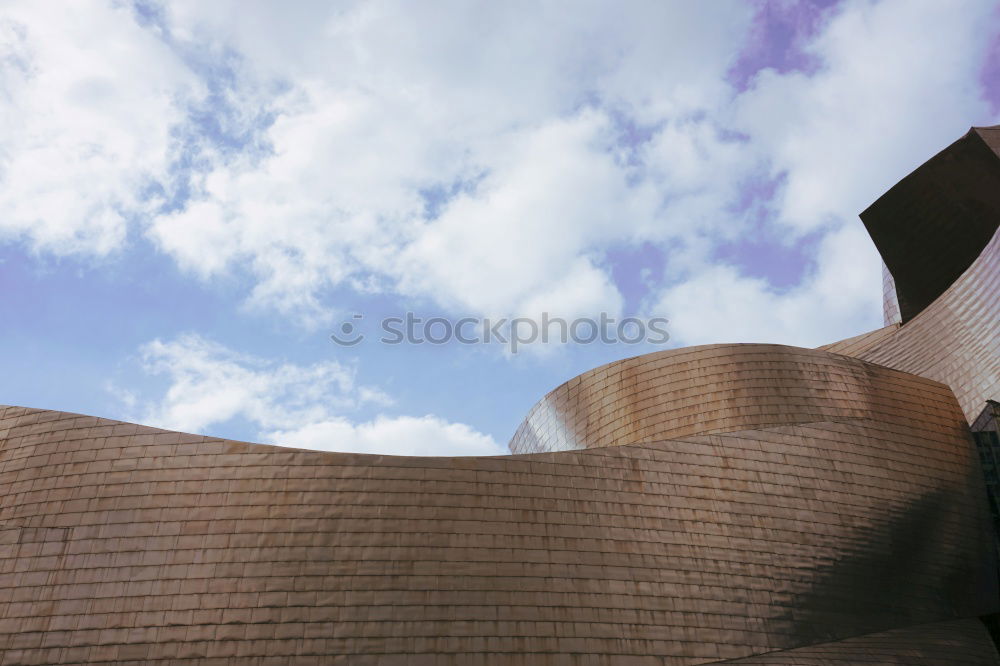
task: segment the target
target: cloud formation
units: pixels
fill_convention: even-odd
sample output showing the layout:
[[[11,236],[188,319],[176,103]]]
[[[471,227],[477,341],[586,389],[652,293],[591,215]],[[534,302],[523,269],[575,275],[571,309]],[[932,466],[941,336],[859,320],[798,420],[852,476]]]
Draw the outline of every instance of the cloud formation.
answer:
[[[811,62],[820,64],[816,72],[761,70],[729,110],[736,130],[750,138],[744,149],[760,156],[772,178],[780,182],[768,204],[771,212],[767,225],[792,239],[819,233],[812,265],[795,287],[776,290],[764,277],[741,274],[736,266],[707,262],[691,271],[686,279],[664,289],[652,309],[672,314],[674,339],[685,343],[735,341],[783,342],[811,347],[876,327],[880,307],[878,255],[856,215],[911,170],[966,131],[970,122],[989,125],[991,114],[977,75],[984,55],[997,22],[997,8],[991,3],[964,3],[962,8],[922,2],[847,2],[834,11],[805,48]]]
[[[27,3],[10,12],[3,25],[7,116],[0,229],[49,252],[102,254],[124,246],[130,221],[183,269],[204,280],[240,274],[250,306],[287,315],[308,326],[326,322],[338,307],[329,294],[338,287],[414,298],[449,310],[491,315],[620,312],[624,297],[611,275],[606,248],[652,243],[666,249],[665,291],[645,300],[690,333],[677,341],[698,343],[706,337],[682,320],[715,316],[741,305],[722,302],[717,310],[689,309],[704,292],[782,299],[764,277],[715,261],[715,244],[752,233],[775,234],[791,244],[808,232],[836,235],[817,244],[819,255],[796,297],[801,303],[827,298],[822,257],[857,234],[842,228],[885,187],[971,122],[990,116],[977,76],[996,21],[993,3],[970,0],[961,7],[886,0],[848,1],[819,12],[792,3],[745,6],[639,4],[622,13],[603,3],[513,5],[442,3],[430,11],[410,5],[305,3],[295,8],[178,2],[156,8],[100,5],[51,18]],[[770,56],[759,43],[762,15],[809,27]],[[876,298],[858,291],[853,312],[833,308],[831,316],[867,321]],[[856,244],[858,269],[877,260],[862,236]],[[773,212],[763,232],[749,218],[762,206]]]
[[[183,120],[186,103],[203,95],[203,83],[169,50],[157,34],[138,24],[128,6],[105,3],[74,3],[56,10],[38,3],[6,3],[0,21],[0,239],[22,239],[35,249],[62,255],[104,255],[124,245],[130,219],[149,219],[156,209],[155,183],[164,178],[175,155],[171,129]]]
[[[1000,20],[991,0],[844,0],[832,2],[631,3],[626,11],[605,2],[367,2],[279,4],[183,0],[167,3],[82,0],[55,12],[38,3],[11,1],[0,18],[0,242],[40,255],[71,258],[99,266],[137,248],[163,258],[193,285],[223,286],[247,308],[313,331],[352,306],[437,309],[441,314],[499,317],[635,315],[668,317],[674,344],[763,340],[812,346],[875,328],[881,322],[879,260],[856,215],[888,187],[973,124],[997,123],[998,85],[983,87]],[[493,441],[472,429],[434,417],[381,417],[362,423],[346,415],[385,396],[356,385],[352,367],[326,362],[292,366],[243,355],[195,336],[145,346],[146,367],[171,380],[167,392],[145,416],[165,426],[197,430],[227,418],[245,419],[267,436],[320,445],[329,437],[367,451],[407,427],[429,452],[437,441],[487,451]]]
[[[144,371],[167,379],[168,384],[162,395],[141,401],[135,396],[128,396],[133,405],[143,410],[138,420],[149,425],[190,432],[201,432],[236,418],[252,425],[261,440],[281,445],[324,450],[405,455],[494,455],[504,452],[492,438],[464,425],[428,415],[421,417],[380,415],[367,422],[354,422],[346,416],[364,406],[386,407],[393,401],[379,389],[357,384],[355,370],[333,361],[303,365],[280,363],[236,352],[224,346],[191,333],[169,341],[155,340],[143,345],[139,353]]]

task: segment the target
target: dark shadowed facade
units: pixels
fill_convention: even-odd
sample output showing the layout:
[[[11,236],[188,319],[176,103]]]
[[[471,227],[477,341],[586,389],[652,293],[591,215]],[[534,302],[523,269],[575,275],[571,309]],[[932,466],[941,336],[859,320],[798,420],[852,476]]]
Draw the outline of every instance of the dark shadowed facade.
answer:
[[[1000,193],[1000,129],[975,129],[895,186],[861,215],[886,263],[886,328],[813,350],[778,345],[732,344],[675,349],[624,360],[589,371],[552,391],[532,409],[510,443],[515,455],[483,458],[430,458],[328,453],[219,440],[74,414],[18,407],[0,408],[0,664],[114,663],[651,666],[712,663],[837,666],[851,664],[1000,665],[994,640],[999,603],[995,528],[997,478],[1000,381]]]

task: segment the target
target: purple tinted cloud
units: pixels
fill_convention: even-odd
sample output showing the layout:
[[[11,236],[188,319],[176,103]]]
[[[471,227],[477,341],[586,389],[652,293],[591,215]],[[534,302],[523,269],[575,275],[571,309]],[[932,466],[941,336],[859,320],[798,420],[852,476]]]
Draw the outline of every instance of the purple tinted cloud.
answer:
[[[793,71],[814,72],[821,64],[817,59],[802,48],[820,29],[825,21],[833,12],[840,0],[762,0],[756,3],[757,9],[752,28],[742,52],[728,74],[729,81],[741,92],[748,88],[757,72],[770,67],[781,73]]]
[[[980,74],[980,79],[984,98],[991,104],[991,111],[995,114],[1000,113],[1000,34],[993,38]]]

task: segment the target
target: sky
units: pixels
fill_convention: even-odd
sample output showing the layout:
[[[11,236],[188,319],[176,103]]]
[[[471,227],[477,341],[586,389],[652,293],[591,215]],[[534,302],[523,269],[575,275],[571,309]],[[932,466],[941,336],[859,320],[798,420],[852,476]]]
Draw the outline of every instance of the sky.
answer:
[[[814,2],[409,2],[83,1],[52,5],[13,0],[0,7],[0,403],[76,412],[219,437],[317,449],[405,455],[500,455],[528,408],[555,386],[597,365],[661,349],[721,342],[770,342],[812,347],[882,326],[880,260],[856,215],[901,178],[972,127],[1000,123],[1000,4],[985,1],[853,0]],[[446,322],[524,318],[667,320],[668,340],[526,341],[517,349],[496,341],[388,344],[380,340],[381,321],[407,315]]]

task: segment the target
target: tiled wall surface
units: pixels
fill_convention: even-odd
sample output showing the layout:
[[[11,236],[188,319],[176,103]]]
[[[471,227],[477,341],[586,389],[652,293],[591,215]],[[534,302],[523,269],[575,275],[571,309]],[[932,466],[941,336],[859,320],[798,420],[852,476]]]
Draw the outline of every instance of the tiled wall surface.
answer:
[[[924,623],[971,617],[996,610],[997,588],[979,465],[954,398],[939,384],[874,367],[854,410],[864,418],[577,451],[488,458],[422,458],[326,453],[223,441],[57,412],[6,407],[0,415],[0,663],[399,664],[528,664],[633,666],[709,663]],[[835,356],[826,379],[839,367],[866,367],[860,362]]]
[[[736,664],[743,666],[936,666],[947,664],[954,666],[984,666],[996,664],[996,651],[982,622],[974,618],[913,627],[851,638],[840,641],[717,663]]]
[[[864,211],[860,215],[885,264],[891,272],[897,305],[904,325],[937,299],[976,259],[997,230],[1000,217],[1000,126],[973,129],[901,180]]]
[[[883,322],[885,327],[901,323],[901,314],[899,310],[898,298],[896,292],[894,278],[885,263],[882,263],[883,293]]]
[[[849,338],[817,347],[817,349],[839,354],[856,357],[863,352],[895,333],[899,328],[899,324],[897,323]]]
[[[555,389],[534,406],[516,432],[509,446],[514,453],[565,450],[626,444],[712,432],[722,432],[801,422],[866,418],[897,419],[920,418],[933,428],[942,416],[913,409],[927,391],[932,394],[951,393],[944,387],[906,374],[822,351],[779,345],[733,344],[700,346],[669,350],[618,361],[584,373]]]
[[[892,335],[857,353],[857,358],[928,377],[947,384],[952,388],[970,422],[980,413],[987,399],[1000,399],[1000,231],[997,231],[978,259],[936,300]]]
[[[905,324],[896,330],[889,327],[821,348],[934,379],[950,385],[970,422],[979,414],[988,399],[1000,400],[1000,172],[1000,126],[988,128],[975,128],[898,183],[861,215],[892,274],[884,273],[884,311],[887,324],[902,310]]]

